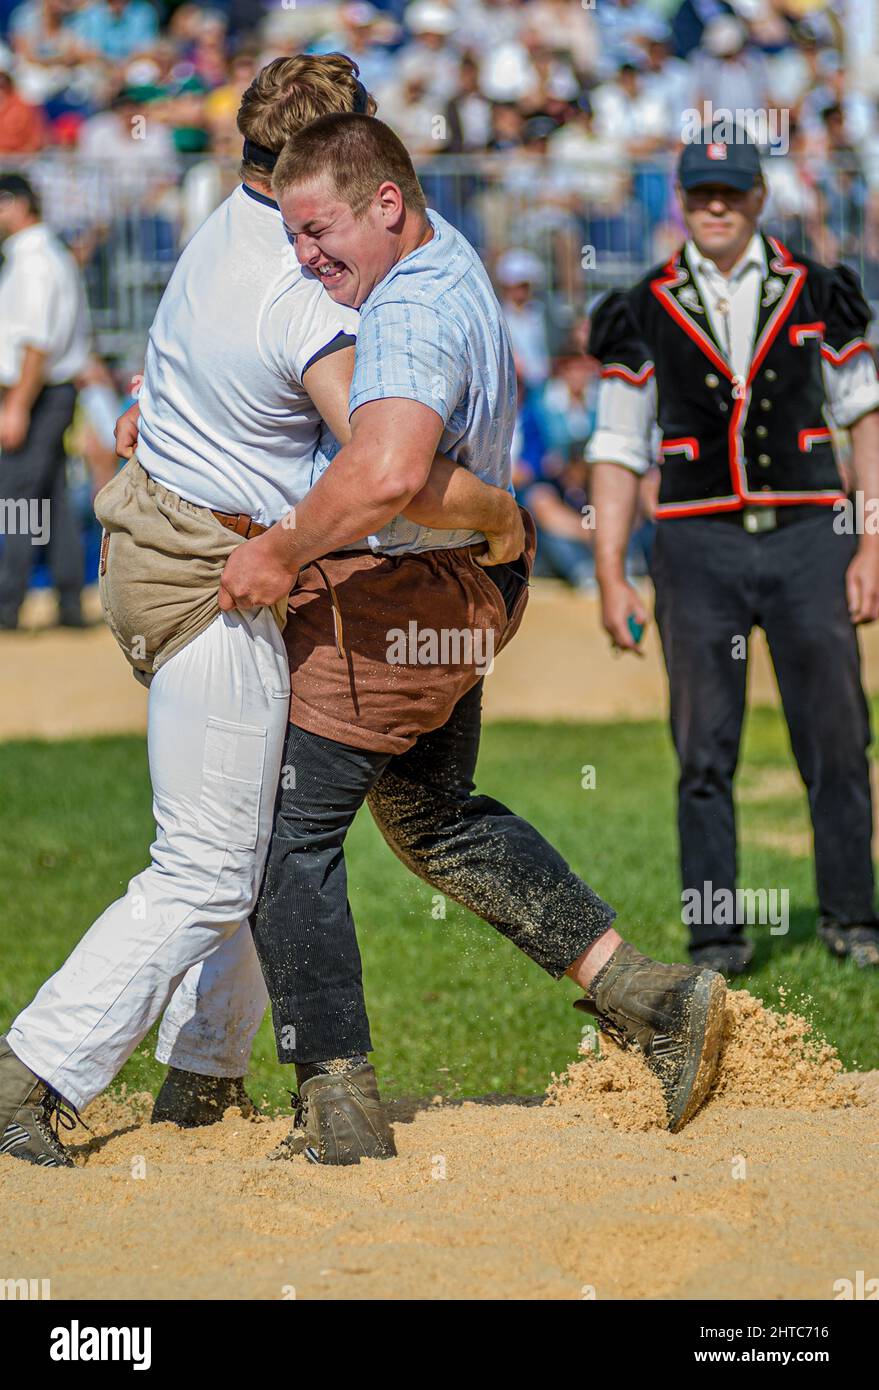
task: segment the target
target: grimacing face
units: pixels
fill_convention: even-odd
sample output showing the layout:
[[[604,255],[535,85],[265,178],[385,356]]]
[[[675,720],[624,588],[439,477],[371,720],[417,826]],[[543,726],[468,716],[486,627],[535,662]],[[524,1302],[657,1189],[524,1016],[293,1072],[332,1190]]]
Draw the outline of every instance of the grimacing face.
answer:
[[[705,184],[679,193],[687,230],[701,252],[711,258],[726,258],[744,250],[756,229],[765,199],[765,187],[761,182],[744,191],[720,184]]]
[[[384,278],[394,263],[397,243],[393,233],[406,212],[398,186],[388,182],[381,185],[368,208],[357,218],[349,204],[341,200],[327,177],[305,184],[291,186],[279,199],[285,230],[301,265],[316,275],[334,302],[358,309],[378,283]]]

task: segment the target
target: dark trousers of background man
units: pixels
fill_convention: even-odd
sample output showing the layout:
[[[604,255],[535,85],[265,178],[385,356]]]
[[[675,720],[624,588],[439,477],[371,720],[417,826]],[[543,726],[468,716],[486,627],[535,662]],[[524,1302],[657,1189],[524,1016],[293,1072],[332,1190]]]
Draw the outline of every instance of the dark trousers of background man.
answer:
[[[34,562],[41,552],[30,532],[22,533],[21,522],[25,506],[14,507],[15,502],[38,505],[42,527],[48,527],[49,542],[45,550],[58,596],[61,621],[79,618],[83,577],[82,545],[66,488],[63,437],[72,420],[76,397],[75,387],[69,383],[44,387],[34,405],[28,435],[20,449],[0,453],[0,504],[7,522],[0,561],[0,623],[6,626],[14,624],[28,587]]]
[[[873,923],[872,809],[867,750],[870,740],[869,716],[860,680],[859,646],[847,609],[844,575],[857,547],[857,537],[834,532],[835,511],[828,506],[778,508],[779,529],[750,534],[728,517],[665,519],[658,524],[651,565],[656,594],[656,612],[670,684],[672,733],[680,764],[678,819],[683,890],[735,889],[737,868],[733,786],[745,706],[747,663],[740,650],[753,626],[762,627],[767,637],[796,762],[807,790],[814,834],[817,888],[821,914],[843,924]],[[693,927],[693,946],[739,939],[740,928],[703,923]]]
[[[414,873],[491,924],[556,979],[612,924],[615,914],[571,869],[539,832],[495,799],[474,793],[474,777],[480,740],[482,688],[481,681],[458,701],[445,725],[421,735],[408,751],[395,755],[346,745],[290,725],[284,762],[296,771],[295,787],[280,789],[274,833],[260,899],[253,921],[254,939],[271,1001],[279,1061],[304,1063],[367,1053],[372,1047],[362,988],[360,956],[348,896],[343,844],[356,812],[367,798],[372,815],[394,852]],[[503,589],[496,566],[487,571]]]

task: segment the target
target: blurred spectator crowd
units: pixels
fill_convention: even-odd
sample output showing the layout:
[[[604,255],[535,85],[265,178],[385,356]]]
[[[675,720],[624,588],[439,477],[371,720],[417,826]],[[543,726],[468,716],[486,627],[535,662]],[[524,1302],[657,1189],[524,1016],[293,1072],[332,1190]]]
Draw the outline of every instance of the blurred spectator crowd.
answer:
[[[682,239],[674,192],[674,161],[692,112],[758,112],[769,194],[767,226],[792,245],[826,260],[848,260],[864,274],[868,294],[879,299],[879,87],[854,76],[853,54],[867,39],[857,17],[875,10],[875,0],[433,0],[326,3],[322,0],[222,0],[203,5],[170,0],[0,0],[0,165],[25,167],[42,193],[46,221],[71,245],[85,273],[99,348],[123,375],[137,370],[147,328],[175,258],[192,233],[236,184],[240,142],[235,123],[240,96],[262,64],[284,53],[344,51],[357,62],[382,116],[412,150],[430,202],[477,244],[495,278],[514,335],[523,405],[516,445],[521,491],[558,543],[550,566],[576,586],[590,586],[591,558],[581,513],[589,491],[581,458],[594,414],[596,375],[584,352],[586,302],[601,288],[630,281]]]

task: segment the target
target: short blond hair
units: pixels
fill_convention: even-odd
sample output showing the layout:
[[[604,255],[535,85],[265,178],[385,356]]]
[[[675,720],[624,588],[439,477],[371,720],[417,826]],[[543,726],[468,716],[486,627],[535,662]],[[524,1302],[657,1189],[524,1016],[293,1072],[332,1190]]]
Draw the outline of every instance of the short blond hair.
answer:
[[[327,55],[300,55],[275,59],[262,68],[243,95],[237,117],[238,128],[243,137],[277,154],[292,135],[311,122],[327,114],[356,110],[360,96],[357,66],[344,55],[335,53]],[[243,160],[241,178],[268,182],[271,174],[264,166]],[[375,99],[368,95],[366,110],[371,115],[377,110]]]
[[[426,199],[405,146],[391,128],[373,116],[360,114],[330,114],[322,117],[303,128],[288,141],[277,161],[272,180],[273,191],[278,200],[289,187],[327,177],[337,197],[347,203],[358,218],[367,210],[382,183],[390,181],[399,187],[407,208],[424,214]]]

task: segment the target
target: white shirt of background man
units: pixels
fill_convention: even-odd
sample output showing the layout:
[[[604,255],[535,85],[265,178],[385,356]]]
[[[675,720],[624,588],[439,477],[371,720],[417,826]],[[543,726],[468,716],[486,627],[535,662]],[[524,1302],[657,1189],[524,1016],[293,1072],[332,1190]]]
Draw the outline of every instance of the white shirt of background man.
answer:
[[[26,347],[30,347],[46,355],[44,380],[53,385],[69,382],[82,370],[88,357],[90,342],[90,320],[80,272],[72,255],[44,223],[35,223],[8,237],[4,243],[4,264],[0,276],[0,387],[10,387],[19,381]]]

